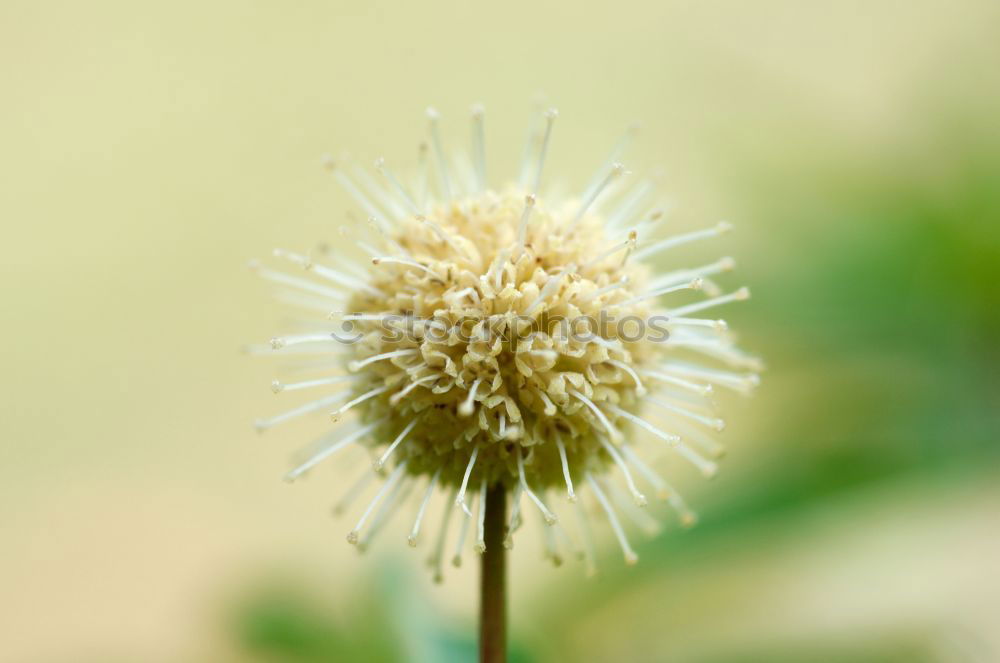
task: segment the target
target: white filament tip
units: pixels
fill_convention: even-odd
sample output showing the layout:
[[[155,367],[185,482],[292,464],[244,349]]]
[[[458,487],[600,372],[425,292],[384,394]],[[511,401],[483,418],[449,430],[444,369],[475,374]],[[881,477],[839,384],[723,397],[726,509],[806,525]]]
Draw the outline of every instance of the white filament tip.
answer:
[[[680,518],[681,525],[685,527],[692,527],[696,524],[698,519],[696,514],[692,513],[684,513]]]
[[[473,549],[477,554],[481,554],[485,553],[486,548],[484,544],[478,542],[474,544]]]
[[[456,507],[461,508],[464,513],[470,517],[472,516],[472,513],[468,506],[463,499],[456,498],[454,503]]]
[[[458,406],[458,413],[462,416],[466,417],[472,414],[474,409],[472,403],[464,402]]]
[[[694,290],[701,290],[704,285],[704,280],[699,277],[692,279],[689,283],[689,287]]]
[[[351,530],[347,535],[346,539],[348,543],[353,545],[357,545],[358,541],[358,530]]]
[[[362,367],[361,361],[353,360],[348,363],[348,368],[351,372],[355,372]]]
[[[734,295],[736,300],[740,301],[744,301],[750,298],[750,291],[748,287],[743,287],[736,291]]]
[[[426,115],[431,121],[437,121],[440,117],[440,113],[433,107],[429,106],[425,111]]]
[[[525,197],[525,204],[529,207],[533,207],[536,203],[536,196],[533,194],[527,194]]]
[[[275,337],[270,340],[270,344],[273,349],[277,350],[283,348],[285,345],[285,340],[279,337]]]
[[[373,468],[376,472],[381,470],[384,466],[384,462],[382,458],[379,458],[372,461]]]
[[[730,271],[735,269],[736,263],[735,259],[731,257],[723,257],[719,262],[719,267],[724,271]]]
[[[284,389],[284,385],[278,380],[271,381],[271,389],[275,394],[280,393]]]
[[[641,493],[637,492],[633,494],[633,498],[637,506],[643,507],[647,506],[648,502],[647,498]]]
[[[559,110],[553,107],[545,111],[544,115],[546,119],[551,121],[557,118],[559,114]]]
[[[416,547],[417,545],[417,539],[414,535],[409,535],[407,538],[407,542],[410,547]]]
[[[471,115],[475,118],[480,118],[484,115],[485,111],[484,105],[480,103],[476,103],[470,107],[470,111]]]
[[[638,560],[638,556],[635,552],[630,551],[624,554],[625,563],[630,566],[637,564]]]
[[[332,171],[336,168],[336,161],[333,156],[327,153],[322,155],[320,159],[321,165],[325,170]]]
[[[716,226],[716,233],[722,234],[731,231],[733,228],[732,224],[726,221],[720,221]]]
[[[727,323],[725,320],[719,319],[714,322],[713,326],[716,331],[722,332],[726,332],[729,328]]]

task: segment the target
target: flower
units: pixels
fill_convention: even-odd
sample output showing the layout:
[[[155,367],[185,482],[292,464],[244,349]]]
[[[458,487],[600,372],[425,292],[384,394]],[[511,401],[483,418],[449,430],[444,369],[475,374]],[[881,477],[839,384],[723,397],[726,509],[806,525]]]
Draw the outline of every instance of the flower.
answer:
[[[287,301],[306,310],[330,313],[305,332],[273,338],[269,351],[282,355],[303,352],[314,358],[305,368],[317,375],[305,381],[272,384],[276,392],[335,390],[256,425],[262,430],[312,411],[331,411],[335,427],[287,477],[293,480],[344,448],[358,444],[371,450],[373,465],[337,506],[342,511],[375,476],[385,480],[346,538],[362,548],[419,482],[419,508],[407,540],[414,546],[423,530],[427,506],[435,491],[449,494],[432,561],[439,579],[449,519],[456,510],[462,521],[455,549],[457,564],[473,522],[476,551],[484,551],[483,518],[487,487],[500,484],[514,497],[505,544],[509,547],[527,509],[536,510],[545,524],[547,556],[561,562],[560,545],[570,544],[594,567],[589,521],[593,512],[606,516],[629,564],[637,560],[619,519],[620,514],[644,528],[655,529],[655,521],[640,508],[647,504],[642,481],[672,505],[685,525],[696,518],[673,488],[640,458],[636,448],[644,436],[712,477],[721,447],[708,433],[723,430],[711,399],[714,386],[746,393],[757,383],[758,361],[736,349],[725,322],[693,315],[749,296],[745,288],[724,295],[710,277],[734,268],[732,258],[655,275],[646,262],[684,244],[717,236],[730,229],[726,222],[686,234],[660,236],[662,209],[641,210],[651,193],[648,181],[625,187],[626,171],[617,161],[624,140],[580,196],[563,199],[540,194],[544,162],[556,112],[549,110],[531,136],[518,181],[493,189],[487,180],[482,107],[473,107],[472,165],[449,161],[439,133],[437,112],[429,109],[430,141],[421,146],[416,193],[379,159],[375,165],[383,180],[329,158],[325,165],[368,216],[367,238],[356,242],[371,258],[364,267],[341,255],[308,256],[280,249],[275,255],[304,271],[298,275],[255,266],[261,276],[283,287]],[[563,491],[581,517],[573,538],[562,524],[550,495]],[[592,511],[582,508],[577,497],[592,496]],[[430,151],[438,167],[431,187]],[[353,416],[357,424],[347,432],[342,421]]]

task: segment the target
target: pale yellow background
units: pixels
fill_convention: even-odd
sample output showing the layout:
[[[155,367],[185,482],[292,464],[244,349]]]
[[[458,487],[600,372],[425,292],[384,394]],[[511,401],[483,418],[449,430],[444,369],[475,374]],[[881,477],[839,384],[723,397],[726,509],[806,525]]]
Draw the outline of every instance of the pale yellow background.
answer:
[[[411,164],[429,103],[443,110],[451,141],[467,139],[466,111],[472,101],[486,104],[491,173],[501,173],[516,161],[526,119],[539,92],[560,109],[549,172],[577,184],[593,170],[625,124],[643,122],[637,166],[661,165],[684,228],[730,216],[739,228],[725,248],[763,275],[820,243],[809,208],[797,228],[767,226],[767,219],[742,219],[731,190],[736,163],[764,168],[829,155],[877,153],[920,133],[921,96],[971,95],[996,82],[1000,9],[987,0],[804,2],[366,2],[4,2],[0,3],[0,369],[0,661],[188,661],[237,657],[221,626],[228,602],[259,575],[288,573],[337,603],[364,592],[380,561],[360,558],[342,541],[347,525],[328,521],[336,471],[290,488],[279,479],[309,429],[300,425],[258,437],[250,422],[282,408],[268,389],[271,365],[239,354],[242,343],[266,341],[281,313],[244,265],[277,245],[301,250],[335,235],[349,200],[319,168],[320,154],[347,148],[366,161],[382,154],[404,169]],[[777,566],[755,572],[818,578],[812,587],[839,587],[838,574],[852,574],[819,552],[836,544],[868,575],[872,565],[891,570],[899,559],[838,519],[811,539],[785,533]],[[965,550],[965,566],[986,572],[952,579],[951,548],[913,569],[914,577],[945,579],[931,599],[977,606],[979,623],[997,607],[996,538]],[[929,497],[913,509],[954,524],[954,546],[994,523],[998,495],[989,482],[967,488],[979,510]],[[731,426],[747,435],[784,411],[783,395],[798,390],[794,373],[777,373],[753,405],[737,404]],[[474,573],[465,568],[442,589],[417,589],[457,629],[472,629]],[[821,630],[827,618],[850,633],[852,612],[833,593],[828,614],[802,616],[789,593],[780,624],[759,625],[747,604],[744,636],[794,628]],[[515,623],[530,593],[550,572],[525,548],[515,564]],[[779,450],[736,455],[713,487],[749,466],[782,461]],[[891,591],[884,610],[905,622],[912,602]],[[656,625],[609,603],[609,619]],[[911,546],[949,546],[948,539],[917,532]],[[869,508],[851,512],[869,531],[880,526]],[[766,343],[768,321],[753,317],[751,337]],[[657,605],[670,599],[649,585],[649,600],[629,605]],[[916,500],[916,484],[886,489]],[[928,147],[914,156],[934,169],[934,151]],[[602,628],[599,621],[581,625],[581,638]]]

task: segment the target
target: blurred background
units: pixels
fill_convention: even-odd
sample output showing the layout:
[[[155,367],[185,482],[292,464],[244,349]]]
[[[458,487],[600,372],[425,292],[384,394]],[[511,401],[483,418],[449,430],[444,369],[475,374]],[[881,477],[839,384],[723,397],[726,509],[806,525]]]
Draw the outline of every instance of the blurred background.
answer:
[[[243,1],[147,3],[2,0],[0,9],[0,220],[3,224],[0,467],[0,661],[468,661],[475,653],[476,566],[471,558],[436,587],[397,531],[363,558],[343,541],[349,523],[329,519],[344,474],[332,467],[293,487],[279,481],[314,422],[257,436],[250,423],[284,408],[267,389],[275,366],[240,354],[243,343],[266,341],[283,314],[245,264],[279,246],[301,250],[336,237],[350,201],[318,166],[321,153],[348,149],[365,161],[383,154],[402,169],[413,163],[428,103],[441,108],[451,142],[468,139],[468,104],[484,102],[491,173],[511,172],[537,94],[561,109],[546,171],[574,186],[584,183],[626,124],[643,123],[628,166],[659,167],[683,230],[730,219],[737,229],[705,250],[740,260],[727,285],[751,285],[755,298],[721,313],[769,366],[755,397],[726,399],[728,455],[712,483],[680,469],[673,476],[702,516],[699,526],[638,543],[641,564],[627,569],[604,531],[599,577],[585,582],[579,563],[552,570],[530,536],[517,544],[512,565],[512,650],[516,661],[1000,661],[1000,228],[1000,6],[992,0],[713,1],[532,3]]]

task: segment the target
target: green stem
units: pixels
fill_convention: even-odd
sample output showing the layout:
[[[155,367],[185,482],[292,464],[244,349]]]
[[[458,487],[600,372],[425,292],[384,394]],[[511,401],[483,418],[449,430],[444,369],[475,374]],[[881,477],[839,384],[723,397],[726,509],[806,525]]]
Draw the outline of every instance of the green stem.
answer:
[[[480,663],[503,663],[506,659],[506,550],[503,545],[506,510],[506,489],[499,483],[491,487],[487,493],[484,530],[485,551],[482,556],[481,578],[480,643]]]

